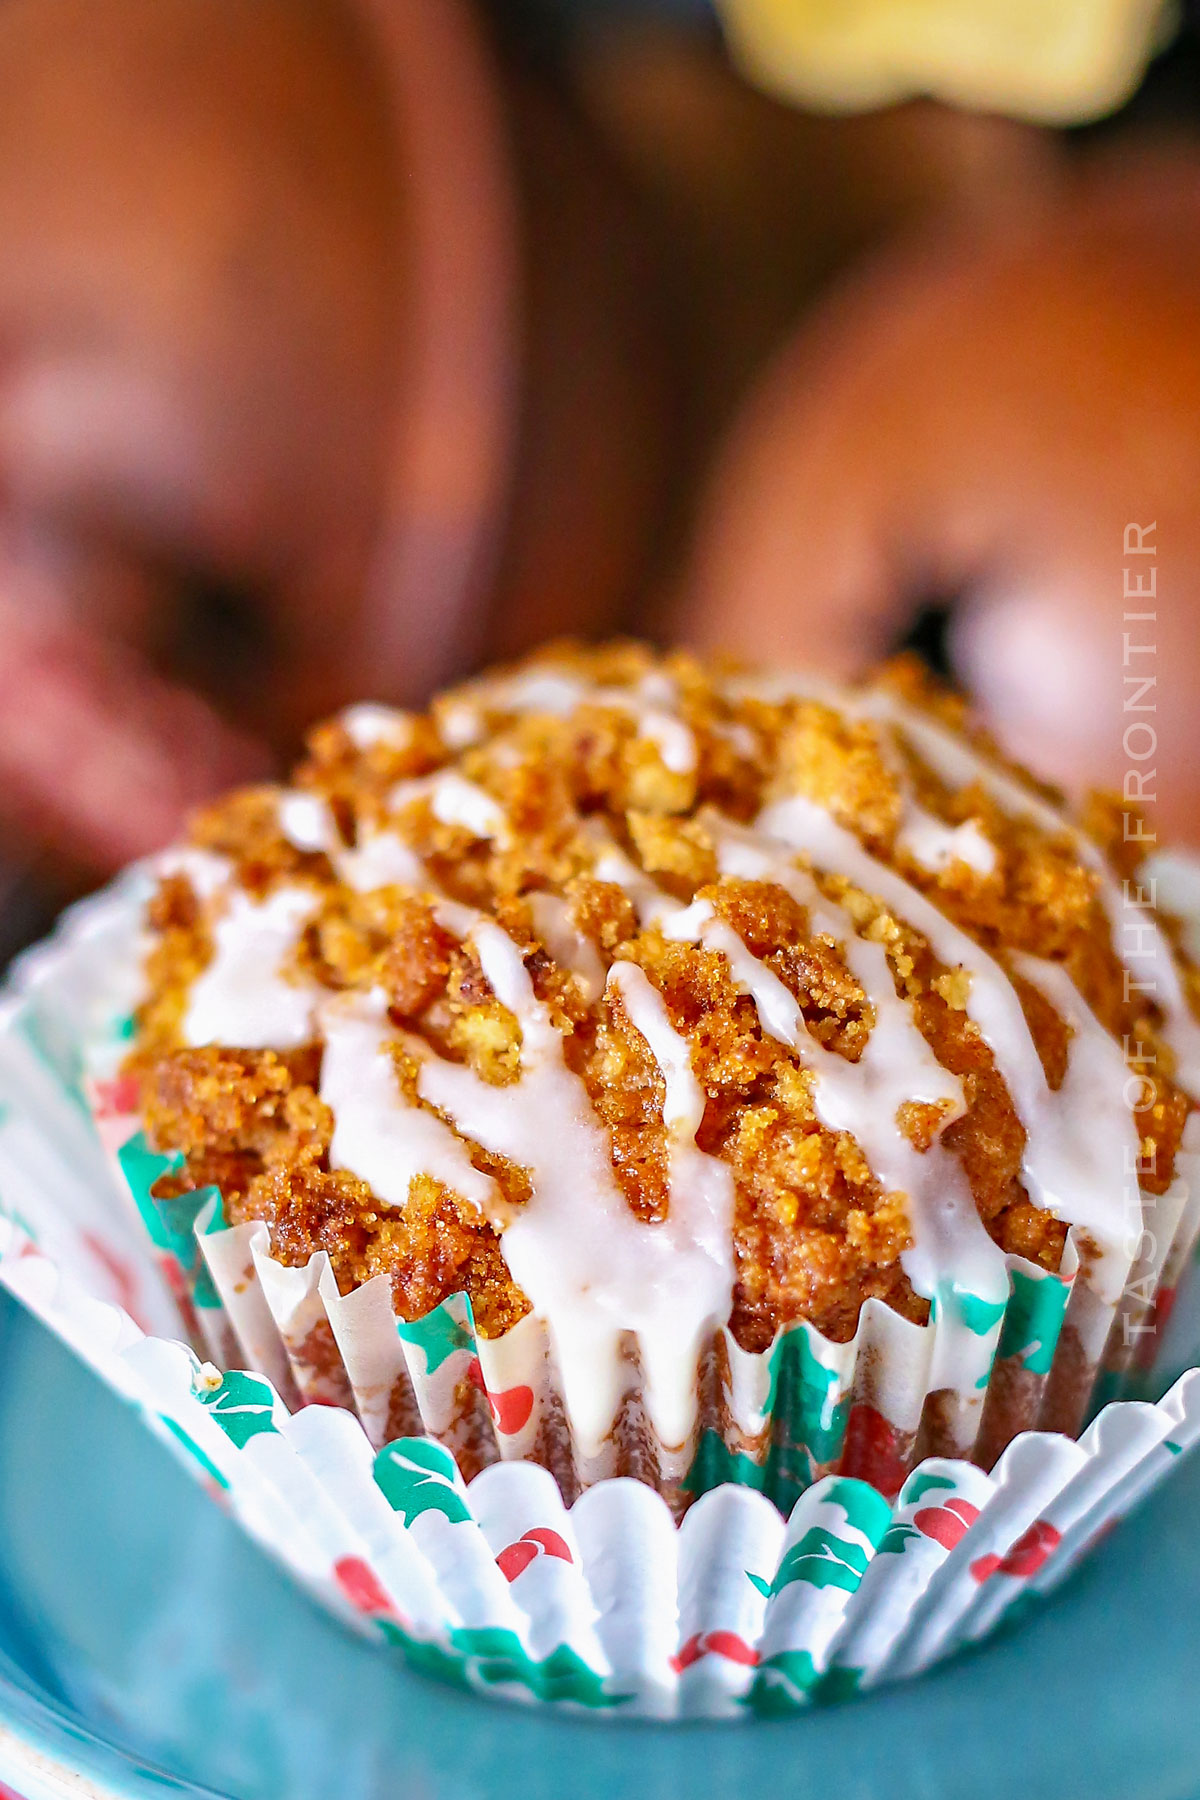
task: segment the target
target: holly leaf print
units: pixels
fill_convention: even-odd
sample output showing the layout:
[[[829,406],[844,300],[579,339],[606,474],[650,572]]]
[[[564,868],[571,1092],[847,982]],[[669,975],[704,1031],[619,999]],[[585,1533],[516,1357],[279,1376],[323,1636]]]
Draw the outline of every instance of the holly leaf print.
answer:
[[[771,1587],[772,1596],[795,1582],[801,1581],[818,1588],[834,1586],[851,1593],[857,1589],[870,1559],[867,1551],[858,1542],[838,1536],[823,1526],[813,1526],[785,1554]]]
[[[442,1303],[423,1318],[413,1322],[397,1321],[397,1330],[402,1340],[419,1348],[424,1356],[426,1376],[432,1375],[453,1355],[460,1351],[475,1351],[475,1340],[471,1327],[457,1319],[446,1303]]]
[[[824,1365],[812,1350],[806,1329],[800,1326],[786,1333],[780,1340],[773,1355],[766,1411],[771,1420],[784,1423],[786,1439],[793,1445],[803,1445],[817,1464],[832,1462],[839,1452],[845,1435],[849,1400],[842,1394],[840,1373]],[[772,1432],[778,1441],[780,1434],[777,1428]]]
[[[268,1381],[263,1377],[239,1371],[226,1373],[217,1386],[208,1386],[202,1374],[194,1378],[193,1390],[228,1438],[239,1448],[244,1448],[251,1438],[262,1433],[277,1431],[274,1421],[274,1393]]]
[[[454,1459],[446,1449],[432,1439],[410,1437],[396,1440],[378,1453],[374,1465],[374,1480],[393,1510],[401,1514],[407,1526],[424,1512],[438,1512],[453,1523],[469,1520],[471,1516]]]
[[[906,1481],[900,1493],[898,1504],[904,1506],[914,1504],[931,1492],[954,1491],[955,1484],[952,1478],[918,1469]]]

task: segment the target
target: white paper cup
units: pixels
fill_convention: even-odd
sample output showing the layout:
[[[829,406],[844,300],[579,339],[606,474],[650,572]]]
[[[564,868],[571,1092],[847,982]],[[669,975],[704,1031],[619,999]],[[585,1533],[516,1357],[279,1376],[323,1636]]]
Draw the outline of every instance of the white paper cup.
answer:
[[[976,1333],[984,1380],[938,1353],[937,1327],[916,1327],[870,1302],[854,1342],[835,1346],[802,1327],[756,1358],[722,1338],[710,1363],[702,1436],[680,1463],[653,1445],[640,1470],[653,1484],[578,1466],[536,1320],[491,1343],[475,1342],[461,1298],[414,1325],[397,1323],[383,1282],[340,1297],[325,1257],[291,1270],[271,1258],[265,1226],[225,1229],[217,1197],[152,1212],[153,1166],[130,1161],[126,1098],[111,1078],[140,963],[139,911],[149,876],[139,870],[67,917],[56,936],[17,967],[0,1014],[0,1279],[141,1411],[258,1541],[336,1612],[429,1670],[490,1693],[621,1716],[744,1718],[784,1712],[928,1667],[1049,1587],[1200,1438],[1200,1374],[1186,1374],[1160,1404],[1111,1403],[1078,1440],[1040,1428],[1060,1413],[1073,1430],[1099,1379],[1122,1375],[1109,1314],[1067,1265],[1058,1277],[1016,1262],[1009,1310]],[[1189,1262],[1195,1230],[1186,1162],[1165,1210],[1175,1221],[1153,1276],[1177,1281]],[[113,1177],[112,1154],[124,1148],[141,1204]],[[932,1454],[939,1432],[989,1465]],[[86,1064],[93,1069],[93,1123],[85,1096]],[[980,1400],[963,1408],[968,1373]]]

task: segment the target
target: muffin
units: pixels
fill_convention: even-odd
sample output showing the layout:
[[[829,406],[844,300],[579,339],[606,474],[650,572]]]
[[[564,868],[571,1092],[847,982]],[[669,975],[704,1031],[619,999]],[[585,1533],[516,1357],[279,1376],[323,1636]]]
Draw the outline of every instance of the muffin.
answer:
[[[445,1440],[467,1476],[502,1455],[545,1463],[568,1498],[603,1476],[629,1473],[659,1488],[677,1510],[720,1480],[748,1481],[785,1505],[822,1471],[863,1475],[890,1494],[925,1454],[967,1455],[987,1466],[1023,1426],[1077,1429],[1102,1378],[1115,1382],[1135,1354],[1188,1228],[1185,1173],[1200,1059],[1192,976],[1136,867],[1138,834],[1113,802],[1072,823],[1056,796],[1001,759],[954,699],[905,663],[845,692],[791,676],[727,670],[621,643],[594,651],[566,645],[442,695],[422,716],[362,705],[317,728],[290,786],[246,789],[208,808],[157,868],[144,983],[128,1063],[145,1137],[134,1174],[145,1214],[197,1222],[205,1281],[260,1367],[271,1320],[286,1354],[275,1374],[308,1398],[354,1405],[375,1443],[421,1428]]]

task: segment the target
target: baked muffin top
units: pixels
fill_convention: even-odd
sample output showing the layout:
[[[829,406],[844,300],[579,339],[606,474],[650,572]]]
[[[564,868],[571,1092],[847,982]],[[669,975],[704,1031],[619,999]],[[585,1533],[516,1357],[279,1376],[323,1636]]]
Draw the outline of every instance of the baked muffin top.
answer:
[[[1001,760],[954,700],[904,664],[864,687],[833,692],[796,676],[744,673],[622,643],[593,651],[567,645],[444,694],[422,715],[360,705],[316,729],[292,785],[239,791],[195,819],[188,844],[159,858],[147,974],[133,1054],[150,1141],[185,1155],[175,1186],[220,1185],[229,1221],[264,1220],[276,1258],[297,1265],[326,1250],[343,1293],[381,1273],[406,1320],[465,1290],[482,1336],[498,1337],[532,1309],[548,1323],[566,1388],[630,1333],[664,1419],[685,1418],[698,1345],[721,1323],[751,1352],[799,1319],[844,1342],[872,1295],[919,1324],[949,1292],[994,1301],[1007,1295],[1006,1254],[1057,1270],[1068,1232],[1101,1296],[1119,1295],[1141,1230],[1141,1194],[1165,1191],[1200,1071],[1190,974],[1137,878],[1117,809],[1097,804],[1083,829],[1049,791]]]

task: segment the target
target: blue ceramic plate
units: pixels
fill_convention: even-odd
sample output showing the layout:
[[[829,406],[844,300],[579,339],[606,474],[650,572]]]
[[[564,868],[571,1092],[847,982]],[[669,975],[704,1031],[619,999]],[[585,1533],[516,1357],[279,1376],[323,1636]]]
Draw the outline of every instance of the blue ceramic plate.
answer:
[[[351,1637],[313,1608],[240,1534],[110,1393],[6,1296],[0,1293],[0,1775],[24,1800],[212,1794],[258,1800],[613,1800],[617,1797],[819,1796],[821,1800],[984,1800],[1088,1794],[1090,1800],[1199,1800],[1200,1776],[1200,1456],[1114,1536],[1051,1604],[1008,1635],[921,1681],[787,1723],[671,1728],[552,1719],[459,1694],[424,1681]]]

